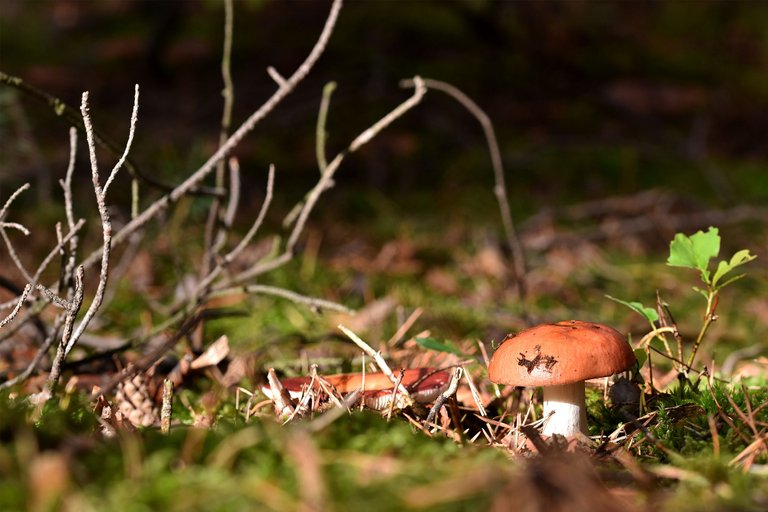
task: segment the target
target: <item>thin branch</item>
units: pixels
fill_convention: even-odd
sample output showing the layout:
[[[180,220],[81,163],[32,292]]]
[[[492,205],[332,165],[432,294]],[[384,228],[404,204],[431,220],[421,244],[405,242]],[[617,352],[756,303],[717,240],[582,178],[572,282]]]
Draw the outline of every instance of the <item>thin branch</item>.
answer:
[[[46,395],[49,399],[52,395],[61,373],[62,367],[67,353],[66,349],[69,343],[74,326],[75,321],[81,307],[83,299],[83,281],[84,269],[82,266],[78,266],[75,272],[75,289],[73,298],[70,305],[64,313],[64,323],[60,342],[55,355],[48,378],[46,390]]]
[[[195,298],[199,298],[203,291],[212,283],[214,279],[220,275],[245,248],[249,244],[260,228],[263,222],[273,197],[275,168],[272,163],[269,168],[266,193],[265,198],[257,217],[249,230],[236,247],[226,254],[213,270],[199,283],[193,295]]]
[[[95,146],[90,116],[88,110],[88,91],[82,94],[81,111],[86,131],[91,166],[92,182],[95,193],[98,209],[101,220],[103,241],[101,255],[101,268],[96,293],[85,315],[72,336],[67,342],[64,352],[64,358],[68,355],[82,334],[101,305],[108,279],[109,259],[111,249],[112,231],[111,223],[106,205],[105,190],[101,187],[95,151]],[[135,129],[136,117],[132,116],[129,137],[130,139]],[[134,114],[137,110],[138,98],[138,84],[135,89],[134,104]]]
[[[80,110],[85,128],[90,161],[92,182],[102,226],[102,246],[100,274],[96,292],[92,301],[83,318],[76,328],[74,326],[75,320],[83,301],[83,285],[84,265],[78,266],[75,272],[75,290],[73,300],[68,304],[61,341],[54,359],[48,381],[47,392],[48,398],[52,395],[59,378],[64,361],[79,339],[102,304],[109,275],[109,259],[111,247],[112,231],[111,223],[106,204],[106,189],[120,167],[126,155],[119,160],[102,189],[96,155],[95,141],[88,103],[89,94],[86,90],[82,95]],[[125,148],[129,148],[136,127],[139,92],[138,84],[135,88],[133,112],[130,123],[128,141]]]
[[[342,4],[342,0],[335,0],[318,40],[305,60],[284,84],[230,136],[227,140],[202,166],[171,192],[158,200],[134,218],[112,237],[113,244],[118,244],[125,240],[129,235],[151,220],[159,213],[195,189],[207,175],[214,170],[217,163],[228,155],[254,127],[272,111],[307,75],[324,51],[334,27]],[[83,265],[88,268],[96,263],[100,258],[103,249],[97,249],[83,261]]]
[[[336,82],[329,82],[324,86],[318,114],[316,129],[316,156],[320,173],[324,172],[327,166],[326,149],[326,144],[328,133],[326,129],[327,119],[330,101],[331,96],[337,86]]]
[[[223,220],[223,226],[225,229],[220,232],[219,239],[214,247],[214,252],[218,254],[226,242],[227,235],[234,222],[240,200],[241,180],[240,166],[237,158],[231,157],[228,162],[229,166],[229,175],[230,179],[229,188],[229,197]]]
[[[411,396],[404,385],[398,384],[398,380],[393,373],[379,351],[376,351],[365,342],[352,331],[340,323],[337,327],[354,342],[359,347],[375,361],[377,365],[381,370],[397,388],[398,392],[405,396],[407,400]]]
[[[481,124],[489,149],[495,180],[494,191],[499,207],[507,242],[512,252],[516,288],[524,308],[527,298],[527,288],[526,281],[527,267],[523,248],[516,231],[512,217],[507,191],[501,154],[493,125],[489,117],[475,102],[459,89],[446,82],[430,79],[424,79],[426,86],[432,89],[440,90],[453,98],[468,110]],[[402,84],[407,87],[412,86],[412,80],[405,80]]]
[[[219,147],[225,144],[230,130],[232,113],[234,101],[234,88],[231,75],[231,55],[234,13],[232,0],[225,0],[224,38],[221,65],[221,73],[224,86],[222,94],[224,100],[220,125],[219,142]],[[225,223],[223,227],[219,224],[219,219],[221,207],[221,198],[216,197],[212,202],[209,208],[204,235],[204,248],[200,274],[201,278],[207,275],[219,250],[223,247],[229,226]],[[225,185],[225,175],[227,170],[225,166],[225,162],[223,158],[216,163],[215,184],[217,188],[223,189]],[[234,191],[230,182],[230,198],[229,205],[232,206],[232,194],[238,195],[239,191]],[[201,335],[202,331],[198,329],[195,340]]]
[[[5,230],[7,228],[17,229],[27,236],[31,233],[23,225],[16,223],[7,223],[3,221],[6,216],[11,205],[19,196],[22,193],[30,188],[29,183],[25,183],[14,192],[8,199],[0,211],[0,233],[8,249],[10,256],[16,267],[28,282],[32,281],[31,277],[18,256]]]
[[[4,219],[7,214],[7,212],[11,205],[17,198],[19,195],[30,188],[30,183],[25,183],[16,190],[8,199],[0,211],[0,222]]]
[[[15,266],[19,271],[24,279],[28,282],[32,282],[33,281],[32,277],[21,261],[9,237],[4,228],[4,224],[0,224],[0,234],[2,237],[8,250],[9,255]]]
[[[381,131],[420,102],[427,90],[422,80],[418,77],[414,77],[414,94],[355,138],[346,149],[339,153],[327,166],[317,183],[307,195],[304,203],[301,208],[294,227],[288,239],[283,253],[274,259],[263,262],[239,274],[232,279],[231,283],[240,283],[279,267],[283,265],[292,259],[295,246],[304,229],[307,219],[322,193],[330,187],[335,173],[346,156],[356,151]]]
[[[31,290],[32,290],[32,286],[28,283],[24,288],[22,293],[18,299],[16,305],[9,315],[0,322],[0,328],[2,328],[8,323],[14,320],[19,311]]]
[[[286,79],[272,66],[268,66],[267,71],[268,75],[275,81],[278,86],[283,87],[286,83]]]
[[[63,192],[65,207],[65,213],[70,233],[76,233],[73,209],[72,178],[74,171],[76,158],[77,140],[77,130],[73,127],[69,130],[70,138],[70,152],[68,165],[64,180],[60,181]],[[62,277],[62,281],[69,281],[76,264],[76,252],[79,240],[74,234],[70,240],[70,244],[68,257]]]
[[[334,311],[352,315],[355,311],[343,305],[332,301],[304,295],[283,288],[266,285],[254,285],[239,286],[221,289],[212,292],[207,295],[208,299],[216,298],[238,293],[258,294],[274,296],[284,298],[298,304],[302,304],[314,309]]]
[[[139,85],[135,84],[134,101],[132,112],[128,137],[124,151],[120,158],[113,168],[103,187],[102,195],[106,196],[109,187],[116,175],[118,171],[123,165],[125,162],[133,140],[135,132],[135,128],[137,123],[139,100]]]
[[[70,232],[62,237],[54,248],[53,247],[39,265],[31,279],[30,284],[36,285],[42,274],[53,259],[69,241],[70,245],[76,237],[77,233],[81,230],[85,223],[85,219],[79,219],[72,227]]]
[[[247,285],[241,289],[248,293],[254,293],[270,295],[281,297],[292,301],[296,303],[303,304],[315,308],[335,311],[347,314],[353,314],[355,311],[343,305],[330,301],[318,298],[302,295],[289,290],[277,287],[265,285]]]
[[[448,399],[456,393],[459,381],[463,373],[463,367],[456,367],[448,386],[445,391],[442,392],[435,401],[426,419],[425,424],[427,426],[432,423],[435,417]]]
[[[327,167],[326,147],[327,133],[326,129],[327,119],[330,101],[331,96],[336,87],[336,82],[329,82],[323,88],[316,127],[316,158],[321,176],[324,174]],[[303,203],[299,201],[285,217],[283,221],[283,226],[287,227],[293,224],[301,210]],[[329,183],[329,188],[334,185],[332,179]]]

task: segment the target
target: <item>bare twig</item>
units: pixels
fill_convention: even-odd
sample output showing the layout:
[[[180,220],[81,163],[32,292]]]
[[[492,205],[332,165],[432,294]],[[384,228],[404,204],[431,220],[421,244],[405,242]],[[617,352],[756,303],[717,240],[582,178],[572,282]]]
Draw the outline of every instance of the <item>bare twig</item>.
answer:
[[[327,132],[326,128],[328,111],[330,102],[330,98],[336,87],[336,82],[329,82],[324,86],[318,116],[316,128],[316,156],[320,173],[324,172],[327,166],[326,149]]]
[[[329,188],[335,173],[346,156],[356,151],[374,137],[378,133],[420,102],[426,92],[426,88],[423,82],[419,77],[414,77],[414,94],[355,138],[345,150],[341,152],[330,162],[314,187],[307,195],[299,212],[293,229],[290,234],[283,253],[273,259],[261,263],[239,274],[231,280],[236,283],[242,282],[280,267],[292,259],[295,246],[303,231],[307,220],[311,212],[322,193]]]
[[[395,333],[386,343],[387,347],[392,347],[400,341],[404,337],[407,332],[419,318],[423,312],[423,310],[421,307],[417,307],[406,320],[397,330]]]
[[[202,293],[235,259],[247,246],[252,240],[262,225],[267,212],[271,203],[273,197],[275,168],[272,163],[269,168],[266,193],[264,201],[256,218],[246,234],[241,240],[236,247],[226,254],[213,270],[209,272],[199,284],[194,294],[195,297],[199,297]]]
[[[425,423],[427,426],[434,421],[434,419],[447,400],[456,393],[459,381],[463,373],[463,369],[460,367],[456,367],[447,388],[438,397],[432,407],[426,419]],[[456,428],[460,428],[457,424]]]
[[[92,319],[101,306],[109,274],[109,261],[112,233],[111,223],[106,204],[106,189],[113,179],[125,159],[135,132],[137,116],[139,93],[139,86],[135,85],[134,105],[130,123],[129,134],[125,152],[113,169],[103,188],[100,181],[93,130],[89,113],[88,92],[82,93],[81,112],[86,131],[91,169],[91,177],[102,227],[102,239],[101,265],[98,285],[93,299],[81,322],[74,329],[74,322],[83,300],[83,277],[84,269],[82,265],[77,267],[75,275],[76,281],[75,298],[67,307],[67,312],[61,341],[54,360],[48,382],[48,392],[52,394],[61,372],[61,366],[69,353],[82,335]]]
[[[172,408],[173,390],[173,382],[166,378],[163,383],[162,405],[161,410],[161,432],[166,435],[170,432]]]
[[[398,392],[405,396],[406,398],[410,398],[410,395],[406,388],[401,384],[398,385],[398,380],[393,373],[379,351],[376,351],[349,329],[340,323],[337,327],[354,342],[359,347],[374,360],[383,373],[389,378],[393,385],[397,385]]]
[[[0,212],[0,233],[9,251],[9,255],[17,268],[20,272],[26,281],[31,283],[32,279],[31,276],[20,260],[5,230],[7,228],[17,229],[27,236],[31,233],[23,225],[16,223],[11,223],[3,222],[8,210],[13,202],[18,198],[20,194],[30,188],[29,183],[25,183],[14,192],[5,203]]]
[[[99,280],[95,296],[84,317],[68,342],[65,351],[65,356],[70,352],[77,340],[82,334],[101,305],[108,278],[110,248],[111,250],[112,230],[109,215],[106,205],[106,187],[119,169],[119,164],[125,159],[125,154],[112,171],[103,189],[100,184],[98,166],[96,159],[94,140],[90,118],[88,111],[88,93],[84,92],[82,100],[81,110],[86,128],[92,175],[92,180],[102,225],[103,242],[101,253],[101,268]],[[135,85],[134,104],[126,149],[126,153],[129,148],[135,132],[139,95],[139,86]]]
[[[22,193],[30,188],[30,183],[26,183],[21,186],[8,198],[0,211],[0,223],[4,220],[11,205],[18,197]],[[30,234],[28,230],[22,226],[21,228],[17,228],[26,234]]]
[[[272,66],[268,66],[267,71],[268,75],[273,79],[278,86],[283,87],[286,83],[286,79]]]
[[[478,121],[481,125],[488,144],[495,179],[494,194],[497,200],[508,245],[512,253],[516,288],[524,309],[527,299],[526,272],[526,262],[523,248],[516,231],[512,217],[505,181],[505,175],[499,146],[492,123],[489,117],[475,102],[459,89],[446,82],[430,79],[424,79],[425,85],[430,88],[442,91],[452,97],[468,110]],[[406,80],[401,83],[407,87],[412,86],[412,81]]]
[[[32,285],[28,284],[24,288],[22,293],[18,299],[16,305],[9,315],[0,322],[0,328],[4,327],[8,323],[14,320],[24,302],[32,289]]]
[[[274,109],[307,75],[324,51],[334,27],[342,4],[342,0],[335,0],[318,40],[303,63],[298,68],[261,107],[252,114],[203,165],[172,191],[159,199],[135,217],[113,236],[112,241],[116,245],[122,242],[131,234],[151,220],[159,213],[198,187],[202,180],[214,170],[216,165],[230,153],[252,129]],[[83,265],[87,268],[95,264],[101,258],[102,248],[93,252],[83,261]]]
[[[62,366],[67,354],[66,348],[71,338],[75,320],[83,302],[83,278],[84,270],[82,266],[77,266],[75,273],[75,284],[74,296],[67,306],[64,314],[63,329],[60,342],[56,352],[48,379],[47,390],[49,398],[52,394],[60,376]]]
[[[231,57],[233,26],[233,0],[224,0],[225,14],[223,50],[221,64],[221,73],[224,86],[222,93],[224,101],[220,126],[219,141],[219,147],[225,144],[228,137],[231,124],[232,111],[234,102],[234,88],[231,75]],[[212,201],[209,211],[205,231],[205,247],[201,269],[201,279],[208,274],[218,251],[222,247],[228,226],[222,227],[219,223],[219,218],[221,206],[221,199],[217,197]],[[225,161],[222,157],[216,165],[215,182],[217,188],[223,189],[225,185]],[[230,194],[236,194],[240,191],[234,191],[230,186]],[[199,328],[197,334],[202,335],[202,331]]]

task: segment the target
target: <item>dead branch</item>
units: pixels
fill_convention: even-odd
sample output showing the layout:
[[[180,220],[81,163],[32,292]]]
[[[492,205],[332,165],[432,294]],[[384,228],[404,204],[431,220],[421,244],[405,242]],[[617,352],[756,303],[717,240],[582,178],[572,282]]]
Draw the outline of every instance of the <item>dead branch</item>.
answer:
[[[494,174],[495,184],[493,191],[498,203],[507,242],[512,254],[516,290],[523,306],[523,316],[527,316],[526,311],[527,292],[526,279],[527,267],[524,251],[516,230],[512,217],[507,191],[501,154],[492,121],[488,115],[469,97],[456,87],[446,82],[430,79],[424,79],[425,85],[430,88],[442,91],[452,97],[468,110],[478,121],[481,125],[487,142]],[[408,87],[412,86],[412,80],[403,80],[402,85]]]
[[[342,4],[342,0],[334,0],[332,7],[323,29],[316,43],[305,60],[293,74],[281,84],[277,91],[236,130],[202,166],[169,193],[156,201],[135,217],[112,237],[112,243],[117,244],[121,243],[131,234],[147,223],[160,213],[199,186],[202,181],[214,170],[219,161],[223,160],[257,124],[267,116],[283,99],[295,89],[296,85],[304,79],[324,51],[334,27]],[[103,249],[97,249],[88,256],[82,263],[85,268],[89,268],[97,262],[101,257]]]

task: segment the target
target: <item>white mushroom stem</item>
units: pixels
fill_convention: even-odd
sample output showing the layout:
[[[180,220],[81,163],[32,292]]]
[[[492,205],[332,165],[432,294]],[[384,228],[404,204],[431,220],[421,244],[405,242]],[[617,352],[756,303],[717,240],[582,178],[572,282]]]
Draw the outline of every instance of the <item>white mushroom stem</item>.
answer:
[[[547,386],[543,388],[543,413],[545,421],[542,433],[547,436],[557,434],[570,437],[580,433],[588,435],[587,427],[585,401],[585,388],[584,381],[580,381],[570,384]]]

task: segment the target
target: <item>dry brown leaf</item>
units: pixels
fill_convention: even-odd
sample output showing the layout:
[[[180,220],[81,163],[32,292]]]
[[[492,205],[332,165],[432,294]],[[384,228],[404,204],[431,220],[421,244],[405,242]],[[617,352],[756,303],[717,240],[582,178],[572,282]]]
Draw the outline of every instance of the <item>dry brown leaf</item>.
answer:
[[[190,369],[199,369],[204,367],[217,365],[229,355],[229,345],[228,338],[226,335],[222,335],[207,348],[204,353],[192,361],[190,365]]]

